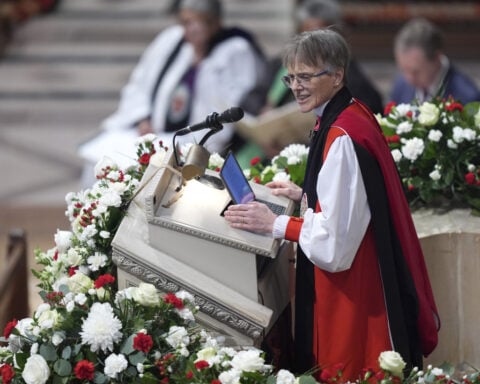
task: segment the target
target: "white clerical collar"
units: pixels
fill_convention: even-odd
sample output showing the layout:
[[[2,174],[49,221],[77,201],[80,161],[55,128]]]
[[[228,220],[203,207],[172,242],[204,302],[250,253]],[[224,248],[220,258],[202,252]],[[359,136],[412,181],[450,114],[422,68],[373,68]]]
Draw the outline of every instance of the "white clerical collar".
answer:
[[[316,116],[321,117],[322,117],[324,111],[326,107],[330,100],[326,102],[318,107],[314,108],[313,110]]]

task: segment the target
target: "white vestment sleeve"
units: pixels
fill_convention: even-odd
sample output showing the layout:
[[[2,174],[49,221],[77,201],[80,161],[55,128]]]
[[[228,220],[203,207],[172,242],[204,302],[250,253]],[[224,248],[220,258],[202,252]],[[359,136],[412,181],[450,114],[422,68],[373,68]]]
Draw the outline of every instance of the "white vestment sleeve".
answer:
[[[348,135],[338,137],[332,144],[325,161],[319,173],[316,189],[321,209],[321,212],[315,213],[312,209],[308,209],[304,216],[304,222],[300,233],[299,244],[310,261],[320,268],[329,272],[337,272],[349,269],[360,245],[370,221],[371,216],[361,172],[352,141]]]

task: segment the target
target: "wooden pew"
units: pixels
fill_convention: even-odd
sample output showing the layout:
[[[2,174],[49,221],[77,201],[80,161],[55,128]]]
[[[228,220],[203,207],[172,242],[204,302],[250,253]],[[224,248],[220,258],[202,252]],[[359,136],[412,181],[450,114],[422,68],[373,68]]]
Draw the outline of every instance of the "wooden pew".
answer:
[[[27,243],[25,231],[18,229],[10,231],[9,235],[7,249],[7,254],[3,261],[0,271],[0,333],[2,333],[6,324],[14,318],[18,320],[29,316],[28,289]]]

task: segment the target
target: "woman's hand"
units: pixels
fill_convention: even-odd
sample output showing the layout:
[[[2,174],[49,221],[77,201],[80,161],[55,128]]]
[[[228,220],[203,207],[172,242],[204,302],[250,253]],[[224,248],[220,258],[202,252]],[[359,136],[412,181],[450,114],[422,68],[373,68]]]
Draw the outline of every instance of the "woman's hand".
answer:
[[[265,204],[257,202],[252,202],[245,204],[240,204],[232,205],[225,211],[224,216],[226,220],[232,227],[246,230],[257,233],[266,234],[271,234],[273,229],[273,224],[277,216]]]
[[[285,196],[296,202],[300,202],[302,197],[302,189],[294,183],[290,181],[273,181],[266,184],[266,186],[272,189],[272,194],[278,196]]]

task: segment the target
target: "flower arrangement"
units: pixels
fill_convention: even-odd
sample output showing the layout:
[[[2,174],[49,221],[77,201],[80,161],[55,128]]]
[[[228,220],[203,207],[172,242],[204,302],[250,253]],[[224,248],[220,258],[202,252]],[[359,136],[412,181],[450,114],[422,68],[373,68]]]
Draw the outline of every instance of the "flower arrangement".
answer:
[[[418,205],[436,206],[443,205],[449,208],[456,205],[471,206],[476,213],[480,213],[480,103],[476,102],[463,105],[451,98],[445,99],[437,98],[432,101],[421,104],[399,104],[391,103],[386,106],[384,117],[376,116],[387,139],[409,201],[414,207]]]
[[[270,164],[266,165],[262,164],[259,157],[252,158],[250,164],[251,168],[244,171],[248,179],[261,184],[265,184],[271,181],[291,181],[300,186],[302,186],[305,173],[308,154],[308,148],[302,144],[291,144],[285,148],[276,156],[272,159]]]
[[[34,384],[57,383],[115,383],[276,384],[312,384],[318,382],[309,373],[297,377],[287,370],[278,370],[266,363],[264,351],[251,347],[232,348],[222,345],[222,337],[215,338],[195,323],[196,304],[194,296],[184,291],[160,294],[153,285],[144,283],[121,290],[116,287],[115,269],[111,257],[111,242],[130,202],[137,192],[147,164],[161,164],[166,148],[160,143],[154,144],[155,136],[148,135],[138,139],[138,164],[122,171],[112,159],[102,159],[94,169],[98,180],[90,189],[77,193],[69,193],[66,197],[67,207],[66,214],[71,224],[71,231],[56,231],[54,248],[44,251],[35,250],[36,261],[43,269],[34,273],[39,279],[40,294],[43,300],[31,317],[19,320],[13,319],[7,324],[0,339],[0,384],[18,383]],[[405,364],[398,352],[386,351],[379,356],[379,372],[368,369],[360,373],[357,384],[396,383],[402,381]],[[425,372],[414,369],[404,381],[410,383],[453,383],[451,370],[429,367]],[[335,367],[322,369],[319,379],[326,383],[342,383],[342,364]],[[478,370],[454,382],[464,384],[480,384]],[[214,153],[210,160],[210,168],[221,166],[222,158]]]

